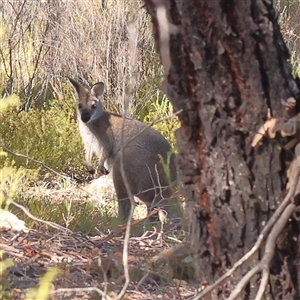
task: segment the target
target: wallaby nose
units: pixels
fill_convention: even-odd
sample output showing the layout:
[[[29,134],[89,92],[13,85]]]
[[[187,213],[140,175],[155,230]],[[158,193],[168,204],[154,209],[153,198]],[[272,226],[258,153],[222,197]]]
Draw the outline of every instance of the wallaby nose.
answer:
[[[90,113],[86,112],[84,112],[83,114],[82,112],[81,119],[84,123],[86,123],[90,120],[91,116]]]

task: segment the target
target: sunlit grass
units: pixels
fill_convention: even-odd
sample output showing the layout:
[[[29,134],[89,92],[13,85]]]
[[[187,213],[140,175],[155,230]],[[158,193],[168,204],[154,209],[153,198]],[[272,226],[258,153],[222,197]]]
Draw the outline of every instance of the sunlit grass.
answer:
[[[77,232],[78,231],[91,235],[95,235],[100,232],[105,233],[109,230],[116,228],[120,223],[117,217],[116,210],[116,201],[109,201],[105,206],[101,205],[97,205],[96,201],[90,200],[71,199],[64,199],[56,201],[52,199],[43,199],[42,195],[36,195],[33,197],[24,197],[20,196],[15,199],[16,202],[24,206],[36,217],[46,221],[51,221],[68,228],[73,231]],[[27,226],[31,228],[35,228],[44,227],[45,225],[30,218],[23,212],[11,206],[11,211],[21,219],[25,221]]]

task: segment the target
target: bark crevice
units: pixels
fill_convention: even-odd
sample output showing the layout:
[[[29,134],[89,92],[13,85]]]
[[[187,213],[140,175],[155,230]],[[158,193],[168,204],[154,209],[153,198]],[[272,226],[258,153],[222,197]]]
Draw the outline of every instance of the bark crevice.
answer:
[[[291,67],[288,62],[289,55],[280,32],[275,11],[271,3],[262,0],[230,1],[218,1],[204,0],[183,2],[179,0],[169,0],[159,3],[167,8],[168,18],[177,29],[176,34],[171,33],[169,40],[169,53],[171,65],[166,76],[167,94],[176,110],[184,110],[179,116],[181,127],[176,134],[178,149],[178,164],[183,185],[182,192],[186,200],[186,208],[195,256],[198,278],[211,283],[218,278],[253,246],[264,227],[282,200],[285,192],[286,184],[286,172],[292,152],[283,150],[286,139],[278,136],[273,140],[265,137],[257,147],[251,148],[252,140],[257,131],[268,118],[268,107],[276,118],[289,118],[280,101],[292,96],[299,100],[299,89],[291,74]],[[296,241],[288,239],[284,235],[282,249],[277,248],[273,262],[281,271],[288,258],[288,262],[297,260],[298,252],[289,251],[289,247],[298,247],[297,229],[287,226],[287,231]],[[155,12],[155,0],[145,0],[147,10],[152,12],[152,19],[157,49],[160,49],[159,28]],[[258,252],[243,268],[236,271],[235,278],[240,278],[252,267],[256,265],[261,256]],[[277,289],[276,277],[270,277],[272,292],[276,296],[283,292],[287,295],[293,293],[282,285]],[[293,287],[299,278],[295,275],[295,269],[288,263],[286,270],[294,276]],[[252,284],[245,292],[250,297],[255,291]]]

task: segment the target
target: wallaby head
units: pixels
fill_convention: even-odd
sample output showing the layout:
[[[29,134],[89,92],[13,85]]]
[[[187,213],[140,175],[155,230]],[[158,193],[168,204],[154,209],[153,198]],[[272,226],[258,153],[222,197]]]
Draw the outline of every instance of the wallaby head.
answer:
[[[90,173],[94,174],[95,170],[92,165],[92,158],[94,154],[98,159],[98,163],[99,171],[104,174],[107,174],[107,171],[104,165],[106,159],[105,154],[101,145],[88,126],[92,120],[102,117],[103,111],[102,100],[105,89],[104,83],[100,82],[95,84],[90,90],[85,87],[74,80],[70,78],[70,81],[74,87],[77,93],[77,118],[79,130],[84,145],[85,151],[85,159],[87,168]]]
[[[75,88],[78,96],[78,105],[77,110],[81,117],[82,122],[87,123],[101,117],[104,111],[102,103],[103,96],[105,91],[105,86],[103,82],[96,83],[90,90],[86,88],[74,80],[70,78],[69,80]]]

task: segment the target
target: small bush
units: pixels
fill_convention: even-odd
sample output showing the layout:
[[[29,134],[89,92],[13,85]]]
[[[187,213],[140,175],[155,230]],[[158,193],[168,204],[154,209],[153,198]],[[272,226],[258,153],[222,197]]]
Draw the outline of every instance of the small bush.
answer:
[[[107,229],[116,228],[120,223],[116,214],[115,201],[109,201],[106,206],[98,205],[92,200],[84,200],[85,197],[77,195],[78,199],[69,199],[66,197],[60,201],[54,201],[54,199],[42,199],[42,205],[41,202],[42,195],[40,197],[36,191],[34,197],[24,197],[20,194],[16,199],[16,201],[27,208],[33,215],[46,221],[51,221],[66,227],[75,232],[79,231],[91,235],[97,234],[97,230],[94,228],[101,228],[102,233]],[[12,206],[11,211],[21,219],[25,221],[28,227],[32,227],[34,225],[36,229],[45,224],[36,222],[30,218],[21,211]]]
[[[173,109],[172,105],[166,96],[160,97],[158,92],[156,99],[149,103],[147,107],[147,111],[145,111],[145,115],[141,118],[141,122],[142,121],[149,124],[158,119],[162,119],[162,121],[158,122],[153,125],[153,128],[160,132],[170,143],[174,148],[175,142],[175,130],[178,129],[180,124],[177,117],[173,115]]]
[[[51,291],[53,288],[52,283],[58,275],[60,270],[56,267],[51,267],[46,273],[40,280],[39,287],[35,288],[29,288],[27,291],[25,300],[46,300],[50,298],[54,299],[50,296]]]
[[[28,111],[24,111],[18,114],[11,109],[0,115],[1,129],[0,138],[7,147],[13,151],[27,155],[46,164],[52,168],[58,171],[68,168],[83,167],[83,149],[74,115],[74,108],[72,105],[54,101],[53,100],[47,109],[38,109],[34,108]],[[8,165],[13,163],[17,167],[24,167],[30,169],[36,169],[41,167],[32,161],[10,155],[7,155],[5,162]]]
[[[5,258],[5,253],[2,251],[0,251],[0,299],[13,299],[13,292],[9,290],[11,286],[11,283],[6,273],[6,271],[8,268],[13,266],[14,264],[13,260],[8,258]]]

